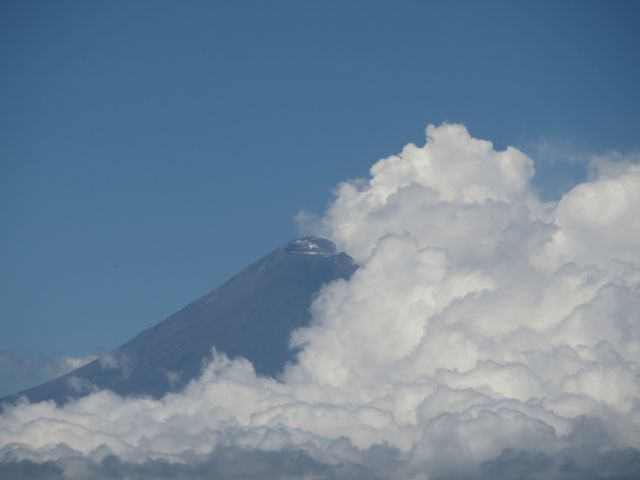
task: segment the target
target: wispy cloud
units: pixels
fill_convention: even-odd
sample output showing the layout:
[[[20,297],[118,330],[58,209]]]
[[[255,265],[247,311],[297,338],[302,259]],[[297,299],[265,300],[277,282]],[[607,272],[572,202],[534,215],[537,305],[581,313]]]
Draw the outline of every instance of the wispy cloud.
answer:
[[[65,355],[33,356],[19,355],[12,352],[0,352],[0,397],[13,393],[60,376],[92,361],[98,357],[94,355],[77,357]]]

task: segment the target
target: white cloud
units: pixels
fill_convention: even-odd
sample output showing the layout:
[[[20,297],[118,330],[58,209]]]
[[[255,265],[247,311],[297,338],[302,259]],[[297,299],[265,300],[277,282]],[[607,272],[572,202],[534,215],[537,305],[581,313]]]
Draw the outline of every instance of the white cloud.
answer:
[[[624,169],[606,167],[600,171],[603,176],[593,180],[576,186],[561,199],[554,213],[554,224],[558,229],[542,254],[546,262],[552,266],[574,261],[584,265],[595,264],[601,265],[612,260],[626,261],[638,265],[640,261],[640,250],[637,245],[640,234],[640,217],[637,213],[640,202],[640,165],[630,164]]]
[[[127,462],[147,462],[152,459],[187,462],[226,447],[273,451],[302,450],[317,462],[329,465],[364,462],[365,453],[380,444],[400,452],[393,477],[430,478],[440,475],[471,475],[485,464],[497,469],[506,449],[518,451],[514,459],[554,458],[562,452],[584,451],[587,435],[589,452],[640,447],[640,223],[640,172],[634,162],[611,168],[570,190],[556,203],[541,203],[531,185],[533,161],[513,147],[497,152],[490,142],[473,139],[462,125],[429,126],[426,146],[407,145],[400,155],[379,161],[371,168],[371,178],[340,184],[333,202],[318,225],[361,264],[350,281],[338,280],[322,289],[312,307],[313,323],[292,334],[292,343],[301,348],[297,363],[290,365],[281,381],[256,376],[250,363],[217,355],[198,380],[189,384],[183,392],[160,399],[124,398],[102,391],[59,408],[47,403],[9,407],[0,418],[0,443],[7,458],[60,459],[70,454],[57,446],[61,443],[97,463],[112,452]],[[598,425],[598,434],[584,434],[585,425]]]

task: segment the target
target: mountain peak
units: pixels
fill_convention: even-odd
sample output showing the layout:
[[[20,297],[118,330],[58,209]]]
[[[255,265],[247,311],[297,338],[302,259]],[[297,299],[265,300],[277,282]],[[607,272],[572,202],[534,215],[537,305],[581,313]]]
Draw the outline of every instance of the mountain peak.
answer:
[[[169,392],[178,391],[200,374],[203,363],[210,359],[212,346],[232,358],[243,357],[250,361],[258,374],[273,376],[280,374],[286,363],[295,360],[295,351],[289,348],[289,337],[293,330],[308,325],[311,320],[310,306],[318,290],[325,284],[337,279],[349,278],[356,267],[351,257],[343,253],[337,254],[335,245],[329,240],[316,237],[305,237],[290,242],[254,263],[220,286],[114,350],[109,355],[120,360],[113,365],[98,359],[54,380],[0,400],[0,402],[15,402],[20,394],[33,401],[53,400],[60,404],[82,396],[96,389],[109,389],[121,395],[149,395],[158,398]]]
[[[336,246],[331,240],[313,236],[309,236],[290,241],[285,247],[285,251],[290,254],[318,255],[327,256],[336,255]]]

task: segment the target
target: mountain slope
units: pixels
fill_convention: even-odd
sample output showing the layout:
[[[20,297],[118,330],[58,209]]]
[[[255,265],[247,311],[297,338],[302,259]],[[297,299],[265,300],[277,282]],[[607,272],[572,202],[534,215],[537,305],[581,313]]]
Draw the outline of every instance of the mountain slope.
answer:
[[[336,279],[349,277],[356,268],[352,259],[344,253],[336,253],[333,242],[315,237],[295,240],[257,261],[222,285],[151,328],[142,332],[131,340],[107,355],[48,383],[20,392],[31,401],[53,400],[60,403],[82,396],[96,389],[108,389],[123,395],[150,395],[157,398],[171,391],[177,391],[198,375],[213,346],[231,357],[241,356],[251,360],[259,374],[276,376],[295,353],[288,349],[289,334],[293,329],[308,324],[310,318],[309,307],[314,295],[322,285]],[[3,401],[17,398],[13,396]]]

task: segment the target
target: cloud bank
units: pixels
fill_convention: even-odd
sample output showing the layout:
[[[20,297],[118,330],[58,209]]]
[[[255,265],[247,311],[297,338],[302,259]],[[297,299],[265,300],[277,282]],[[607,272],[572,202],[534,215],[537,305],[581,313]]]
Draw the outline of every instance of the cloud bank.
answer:
[[[640,168],[636,155],[595,159],[589,180],[572,188],[557,202],[543,203],[530,183],[535,171],[532,159],[513,147],[497,152],[490,142],[473,138],[463,125],[428,126],[425,146],[406,145],[400,154],[378,161],[371,169],[369,178],[340,183],[329,208],[316,225],[361,265],[349,281],[339,280],[323,287],[312,306],[313,323],[292,333],[291,343],[301,351],[279,380],[257,376],[250,362],[214,353],[202,376],[180,392],[159,400],[120,397],[103,390],[59,408],[49,402],[8,407],[0,418],[0,471],[19,479],[25,470],[61,478],[102,478],[216,478],[400,478],[423,479],[484,478],[637,478],[640,473],[640,215]],[[241,464],[243,471],[224,471]]]

